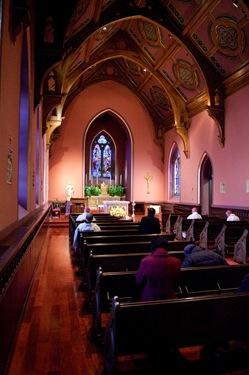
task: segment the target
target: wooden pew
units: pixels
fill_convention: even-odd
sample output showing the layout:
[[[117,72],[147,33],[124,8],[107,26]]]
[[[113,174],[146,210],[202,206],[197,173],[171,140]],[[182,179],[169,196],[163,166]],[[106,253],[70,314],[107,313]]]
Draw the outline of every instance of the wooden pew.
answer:
[[[88,311],[91,311],[92,307],[92,299],[97,278],[97,272],[99,268],[100,268],[106,272],[119,272],[136,271],[139,267],[140,261],[150,252],[142,252],[136,253],[136,252],[116,254],[93,254],[93,250],[89,252],[88,262],[85,273],[86,297],[86,306]],[[183,249],[177,249],[169,251],[170,255],[176,257],[182,261],[184,258],[184,254]],[[174,249],[174,246],[171,247]],[[172,244],[174,245],[174,241]]]
[[[234,226],[237,224],[231,225],[227,225],[227,224],[223,226],[221,231],[215,240],[215,246],[219,246],[221,252],[224,257],[227,256],[232,255],[235,262],[243,263],[247,263],[247,255],[249,247],[249,239],[248,234],[249,224],[246,229],[245,225],[238,226]]]
[[[108,224],[112,225],[120,223],[127,223],[129,224],[134,223],[130,220],[121,220],[118,218],[109,214],[94,214],[94,217],[97,224],[99,225],[99,223],[104,224]],[[69,234],[71,241],[72,239],[74,234],[75,228],[81,223],[85,221],[77,221],[76,223],[76,218],[77,218],[79,214],[72,214],[72,212],[69,216]]]
[[[86,245],[84,247],[84,251],[82,255],[82,263],[85,269],[87,265],[89,256],[91,250],[92,254],[96,255],[111,254],[122,254],[135,252],[136,253],[140,253],[149,252],[151,244],[150,241],[143,241],[139,242],[130,242],[102,243],[98,243]]]
[[[94,232],[88,231],[79,231],[78,234],[78,244],[79,254],[79,258],[82,259],[82,254],[84,250],[84,242],[88,237],[95,236],[110,236],[115,235],[119,236],[120,235],[124,235],[129,236],[133,234],[138,234],[138,229],[136,228],[126,228],[122,227],[121,229],[117,229],[113,230],[107,229],[99,231],[92,231]]]
[[[113,304],[107,327],[105,332],[104,349],[104,373],[110,375],[114,375],[118,374],[119,366],[119,360],[122,356],[126,356],[145,353],[157,354],[161,355],[171,349],[181,348],[206,344],[215,345],[219,345],[224,342],[245,338],[249,331],[249,321],[248,317],[249,305],[249,293],[240,294],[202,297],[197,297],[193,299],[182,299],[148,302],[120,302],[118,296],[113,298]]]
[[[207,221],[206,221],[202,219],[195,219],[197,220],[192,220],[191,223],[186,232],[186,240],[190,241],[192,238],[197,244],[199,241],[199,237],[206,224]]]
[[[236,265],[226,265],[198,267],[193,267],[185,268],[181,269],[180,288],[182,297],[188,297],[199,296],[213,293],[218,294],[224,293],[233,292],[238,288],[243,278],[249,271],[249,264],[240,264]]]
[[[83,259],[82,262],[86,268],[88,262],[88,258],[91,250],[94,255],[113,254],[122,254],[134,252],[141,252],[150,251],[151,241],[146,240],[142,241],[137,241],[133,242],[131,237],[129,237],[130,241],[120,242],[102,243],[84,244],[84,250],[82,256]],[[178,251],[183,252],[184,248],[188,242],[182,241],[168,241],[169,245],[169,251]]]
[[[236,266],[223,266],[186,268],[181,270],[180,282],[176,292],[178,298],[196,297],[214,294],[220,295],[233,293],[239,286],[243,278],[249,271],[249,265],[238,265]],[[109,272],[99,267],[97,272],[97,276],[94,293],[92,297],[92,330],[91,328],[92,340],[98,345],[102,343],[102,336],[104,328],[102,324],[101,314],[110,312],[112,298],[116,295],[126,301],[139,301],[140,288],[135,281],[136,271],[128,270],[129,271]],[[172,256],[178,256],[173,251]]]
[[[183,238],[183,232],[185,232],[186,233],[191,224],[192,224],[193,220],[187,219],[181,216],[180,216],[175,225],[175,238],[178,240],[182,240]]]
[[[199,236],[199,241],[198,245],[202,248],[208,250],[206,249],[211,249],[215,247],[215,240],[217,236],[218,236],[222,229],[224,224],[223,222],[207,222],[206,221],[205,226]]]
[[[126,234],[122,235],[123,234],[115,235],[102,235],[98,234],[97,236],[91,236],[85,237],[83,242],[81,242],[81,251],[83,254],[84,250],[84,246],[87,245],[95,243],[102,243],[123,242],[135,242],[152,241],[152,239],[157,237],[159,235],[157,234],[147,234],[135,233],[128,236]],[[160,234],[163,236],[169,241],[173,241],[175,235],[171,234]],[[181,243],[184,243],[183,241],[177,241],[179,242],[179,246],[181,246]],[[185,240],[185,247],[188,244]]]
[[[180,217],[180,215],[178,214],[172,214],[170,213],[166,222],[165,228],[165,232],[168,233],[174,233],[175,226]]]
[[[112,272],[125,273],[130,274],[130,271],[134,271],[134,275],[139,267],[140,262],[144,257],[148,255],[148,252],[122,254],[94,255],[90,251],[87,270],[86,283],[86,300],[85,307],[88,312],[93,312],[92,307],[94,294],[95,294],[97,279],[100,278],[100,273],[103,269],[106,272]],[[124,293],[128,293],[128,285],[127,280],[126,280],[122,287],[127,291]],[[133,284],[133,294],[136,289],[135,281]],[[101,288],[97,288],[99,292]],[[100,300],[100,298],[97,299]]]
[[[219,225],[221,221],[216,218],[204,219],[194,219],[192,220],[184,218],[178,222],[177,233],[176,238],[179,239],[183,237],[187,239],[187,240],[191,240],[192,239],[197,243],[199,242],[199,238],[201,233],[205,227],[206,223],[211,222],[213,222],[214,219]],[[224,219],[221,222],[225,223]]]
[[[88,244],[97,243],[101,243],[122,242],[131,242],[129,241],[136,242],[147,241],[151,241],[159,235],[157,234],[146,234],[136,233],[128,236],[126,235],[106,235],[90,236],[86,238],[85,239],[85,243]],[[160,234],[169,241],[173,241],[174,239],[174,235],[172,234],[164,234]],[[190,242],[184,241],[177,241],[177,243],[181,244],[181,243],[186,245],[183,246],[185,246]]]

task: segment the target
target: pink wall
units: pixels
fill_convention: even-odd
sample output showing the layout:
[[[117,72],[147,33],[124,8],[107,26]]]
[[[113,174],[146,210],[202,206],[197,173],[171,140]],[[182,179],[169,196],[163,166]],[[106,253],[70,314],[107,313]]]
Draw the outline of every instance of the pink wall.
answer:
[[[1,38],[1,56],[8,56],[8,58],[1,58],[0,69],[1,69],[0,90],[0,119],[1,117],[0,132],[1,145],[0,150],[0,173],[1,177],[0,182],[1,200],[0,229],[17,220],[18,218],[18,166],[19,144],[19,127],[20,75],[20,66],[22,46],[22,34],[19,34],[14,44],[10,39],[9,22],[8,13],[9,15],[9,2],[3,2],[3,12],[4,16],[2,25]],[[7,185],[7,167],[8,148],[12,149],[13,160],[12,183]]]
[[[213,171],[213,206],[236,207],[249,207],[249,193],[246,193],[246,180],[249,179],[249,153],[248,149],[249,139],[249,130],[247,117],[248,105],[249,87],[247,87],[225,100],[225,146],[221,147],[218,141],[218,127],[205,111],[193,118],[189,132],[189,158],[187,159],[183,153],[183,144],[181,139],[177,133],[173,130],[168,133],[165,139],[165,176],[168,177],[168,168],[169,152],[173,142],[176,142],[181,152],[182,175],[181,176],[182,186],[180,202],[188,204],[199,204],[199,183],[198,172],[203,155],[206,153],[211,160]],[[225,193],[220,193],[220,183],[223,180],[225,184]],[[169,194],[167,186],[165,192],[165,200],[168,200]]]
[[[93,119],[99,114],[106,110],[110,110],[118,114],[127,125],[131,133],[134,146],[133,155],[134,168],[133,173],[134,182],[131,196],[131,200],[140,201],[156,201],[163,200],[164,192],[163,169],[162,155],[159,149],[153,142],[154,136],[152,123],[147,113],[142,105],[134,95],[126,88],[111,81],[109,81],[91,86],[78,96],[67,111],[61,126],[61,138],[54,144],[51,157],[49,163],[49,200],[53,200],[57,198],[64,201],[66,197],[66,186],[69,180],[74,186],[75,192],[74,197],[83,197],[83,186],[84,166],[82,156],[83,152],[82,148],[84,135],[87,128]],[[150,186],[150,194],[147,194],[147,186],[144,177],[148,171],[153,177]]]

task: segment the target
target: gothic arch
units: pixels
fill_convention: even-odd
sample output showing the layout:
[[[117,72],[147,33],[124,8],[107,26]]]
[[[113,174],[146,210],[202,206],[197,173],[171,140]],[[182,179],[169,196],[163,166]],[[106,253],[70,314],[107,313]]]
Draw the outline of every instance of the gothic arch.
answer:
[[[129,126],[123,118],[116,112],[110,109],[106,109],[95,116],[89,123],[86,129],[83,139],[83,172],[84,180],[89,173],[90,159],[90,152],[92,143],[96,136],[102,132],[109,136],[113,143],[115,154],[114,166],[115,174],[113,179],[112,177],[112,182],[118,185],[120,184],[120,180],[122,179],[122,184],[125,188],[127,200],[131,200],[133,196],[133,140]]]
[[[212,204],[213,196],[213,170],[211,160],[208,154],[205,152],[202,157],[200,163],[200,165],[198,169],[198,201],[201,205],[202,211],[202,215],[208,215],[209,217],[209,211]]]

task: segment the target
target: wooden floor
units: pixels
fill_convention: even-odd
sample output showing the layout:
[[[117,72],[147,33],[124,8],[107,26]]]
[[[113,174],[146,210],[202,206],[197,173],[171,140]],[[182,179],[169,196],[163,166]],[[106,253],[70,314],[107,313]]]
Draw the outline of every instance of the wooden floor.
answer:
[[[91,325],[91,315],[84,310],[85,295],[82,289],[82,280],[70,248],[67,219],[54,219],[46,240],[44,244],[39,264],[35,276],[21,325],[14,352],[7,375],[103,375],[103,365],[102,350],[93,345],[89,339],[89,332]],[[230,353],[221,351],[215,359],[202,360],[200,356],[200,348],[189,348],[182,350],[168,358],[164,358],[162,363],[154,363],[146,357],[137,357],[125,359],[121,362],[121,374],[126,375],[184,374],[188,373],[197,375],[232,374],[236,375],[249,374],[249,353],[243,349],[231,346]]]

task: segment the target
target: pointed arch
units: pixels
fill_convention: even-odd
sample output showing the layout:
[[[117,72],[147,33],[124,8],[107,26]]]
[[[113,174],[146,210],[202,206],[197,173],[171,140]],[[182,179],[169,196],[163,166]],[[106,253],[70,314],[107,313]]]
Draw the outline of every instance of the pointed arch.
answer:
[[[212,206],[213,200],[213,169],[211,159],[208,153],[204,152],[200,160],[198,171],[198,203],[200,203],[201,207],[202,215],[206,215],[209,216],[210,207]]]
[[[169,199],[176,198],[180,198],[181,184],[181,164],[180,151],[178,145],[174,142],[171,148],[169,159],[169,174],[168,172],[169,180],[169,190],[168,188],[169,194]]]
[[[115,174],[115,163],[116,145],[110,134],[103,130],[96,135],[96,136],[93,140],[90,153],[91,153],[90,158],[90,173],[93,178],[108,178],[111,184],[113,177]]]
[[[98,177],[109,185],[111,177],[111,183],[117,185],[121,185],[125,187],[126,200],[132,200],[133,196],[133,156],[134,144],[132,135],[129,126],[119,113],[109,108],[107,108],[94,116],[94,117],[89,123],[84,134],[83,141],[83,171],[84,181],[83,185],[93,182],[91,171],[91,150],[93,150],[94,142],[99,135],[104,134],[110,140],[110,144],[112,147],[111,161],[112,165],[110,174],[102,171],[102,175]],[[104,158],[102,159],[104,164],[105,164]],[[94,182],[96,184],[96,176]]]

